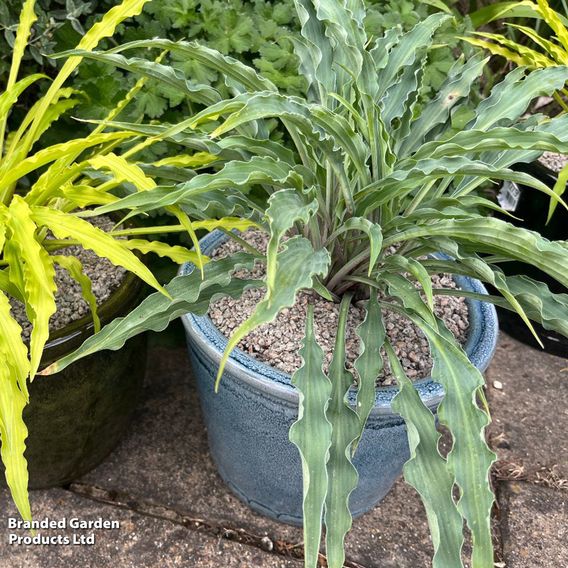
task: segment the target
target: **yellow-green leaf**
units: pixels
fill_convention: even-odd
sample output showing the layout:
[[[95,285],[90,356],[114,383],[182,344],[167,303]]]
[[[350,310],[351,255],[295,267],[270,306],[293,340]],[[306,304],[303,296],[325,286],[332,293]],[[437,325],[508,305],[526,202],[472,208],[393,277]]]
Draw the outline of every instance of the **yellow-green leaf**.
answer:
[[[29,362],[27,358],[27,351],[21,339],[21,329],[17,322],[10,315],[10,304],[4,293],[0,293],[0,320],[1,324],[0,341],[0,353],[3,363],[0,367],[0,423],[1,455],[5,468],[5,477],[13,499],[20,513],[24,520],[31,520],[31,513],[27,489],[28,483],[27,463],[24,456],[27,429],[23,421],[22,414],[27,401],[27,390],[23,390],[21,386],[27,379],[29,368]]]
[[[186,262],[197,263],[198,257],[197,253],[179,245],[172,246],[158,241],[150,241],[142,239],[130,239],[121,241],[124,246],[131,250],[138,250],[143,253],[154,253],[160,256],[169,258],[179,264]],[[202,255],[203,262],[209,262],[208,257]]]
[[[89,160],[89,164],[94,168],[99,170],[103,169],[107,169],[112,172],[117,181],[121,182],[125,181],[134,184],[138,190],[149,190],[156,187],[155,181],[151,178],[145,175],[142,169],[137,165],[129,162],[124,158],[113,153],[103,155],[97,155]]]
[[[94,226],[89,222],[72,215],[57,210],[39,206],[32,206],[32,217],[38,225],[45,226],[49,228],[58,239],[70,238],[79,241],[84,248],[94,251],[98,256],[106,258],[112,263],[122,267],[136,275],[148,284],[168,296],[167,292],[158,282],[151,272],[132,252],[127,249],[118,241],[104,231]]]
[[[100,321],[97,308],[97,300],[92,290],[92,284],[90,279],[83,271],[83,266],[79,259],[73,256],[57,255],[52,256],[53,261],[65,269],[70,275],[79,285],[81,289],[83,297],[89,306],[93,320],[95,333],[100,330]]]
[[[10,242],[18,256],[10,254],[7,260],[11,269],[16,263],[20,265],[23,281],[24,297],[27,316],[33,327],[30,339],[30,361],[31,367],[30,374],[32,378],[38,370],[42,355],[44,346],[49,336],[49,319],[56,310],[54,295],[56,290],[55,278],[55,270],[51,259],[48,254],[38,241],[36,235],[37,228],[28,205],[21,196],[15,195],[9,209],[9,215],[7,225]]]
[[[192,155],[178,155],[164,158],[151,164],[156,167],[164,166],[185,167],[195,168],[207,165],[218,160],[218,157],[208,152],[198,152]]]

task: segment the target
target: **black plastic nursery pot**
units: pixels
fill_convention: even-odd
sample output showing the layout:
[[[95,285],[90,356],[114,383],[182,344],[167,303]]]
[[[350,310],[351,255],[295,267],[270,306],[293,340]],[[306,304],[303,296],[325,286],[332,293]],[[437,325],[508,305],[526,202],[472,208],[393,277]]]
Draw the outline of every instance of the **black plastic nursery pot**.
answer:
[[[82,359],[58,373],[48,376],[39,375],[29,384],[30,402],[24,410],[24,420],[28,429],[25,455],[28,461],[29,487],[35,489],[65,485],[96,467],[114,448],[127,428],[142,389],[146,357],[146,336],[140,335],[128,342],[121,350],[99,352]],[[53,333],[44,350],[42,361],[44,367],[76,348],[93,332],[92,320],[86,316]],[[143,283],[129,272],[120,286],[98,309],[102,325],[117,317],[126,314],[141,298]]]
[[[500,204],[521,220],[517,220],[504,216],[500,217],[513,224],[539,233],[549,240],[568,240],[568,211],[561,206],[557,207],[550,222],[546,223],[549,205],[549,197],[534,189],[517,184],[506,182],[502,187],[499,197]],[[540,350],[541,348],[526,325],[516,313],[502,308],[497,308],[501,330],[522,342]],[[546,274],[532,266],[521,262],[508,262],[500,265],[507,275],[524,275],[543,282],[555,293],[564,293],[568,292],[560,284]],[[568,358],[568,339],[556,332],[547,330],[535,323],[535,328],[547,352],[556,355]],[[549,187],[553,187],[557,179],[557,174],[539,162],[515,164],[514,169],[530,174],[544,182]]]

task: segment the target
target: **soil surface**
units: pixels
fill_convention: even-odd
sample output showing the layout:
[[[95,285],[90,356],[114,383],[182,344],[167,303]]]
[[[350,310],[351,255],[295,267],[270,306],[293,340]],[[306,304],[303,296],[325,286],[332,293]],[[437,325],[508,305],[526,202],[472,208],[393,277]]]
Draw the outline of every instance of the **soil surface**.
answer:
[[[559,173],[568,162],[568,155],[561,154],[549,152],[544,152],[538,161],[543,165],[547,167],[555,173]]]
[[[258,327],[239,343],[240,348],[252,356],[291,375],[300,366],[301,360],[298,354],[304,336],[306,312],[309,303],[314,306],[314,327],[317,340],[324,351],[326,371],[332,357],[339,314],[339,304],[333,303],[310,291],[301,291],[294,307],[283,310],[274,322]],[[384,310],[383,317],[388,336],[408,376],[414,380],[429,376],[432,366],[428,343],[422,332],[408,320],[393,312]],[[264,297],[264,289],[246,290],[239,299],[222,298],[211,305],[209,315],[216,327],[227,337],[250,316],[255,307]],[[435,296],[435,312],[462,344],[466,342],[469,323],[467,305],[464,298],[451,296]],[[346,334],[347,366],[351,368],[359,352],[359,342],[355,330],[363,321],[365,314],[363,307],[352,305],[349,311]],[[250,230],[239,235],[256,248],[264,252],[267,244],[267,235],[257,230]],[[221,258],[243,248],[236,242],[230,239],[213,252],[212,258]],[[432,280],[436,288],[457,288],[450,275],[433,275]],[[241,278],[264,278],[264,265],[257,264],[252,272],[240,271],[235,275]],[[382,385],[387,385],[395,382],[387,366],[377,381]]]
[[[74,256],[82,263],[83,273],[90,278],[92,285],[92,291],[100,305],[118,288],[124,279],[127,272],[124,268],[115,266],[107,259],[98,257],[93,251],[87,250],[80,246],[71,246],[57,251],[58,255]],[[55,280],[58,289],[55,296],[57,310],[50,320],[50,331],[55,331],[77,320],[90,313],[88,305],[83,298],[80,285],[74,280],[66,270],[57,265]],[[32,327],[27,317],[23,303],[11,298],[13,316],[23,329],[22,336],[25,341],[29,339]],[[105,216],[88,219],[93,225],[106,231],[112,230],[115,225],[114,221]]]

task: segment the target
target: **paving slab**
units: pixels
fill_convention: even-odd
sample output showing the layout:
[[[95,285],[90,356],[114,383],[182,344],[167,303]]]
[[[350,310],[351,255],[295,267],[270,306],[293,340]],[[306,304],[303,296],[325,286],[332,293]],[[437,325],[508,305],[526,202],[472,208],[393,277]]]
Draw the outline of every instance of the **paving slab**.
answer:
[[[253,512],[232,494],[219,477],[210,456],[204,427],[185,349],[155,348],[149,358],[150,364],[147,375],[144,400],[131,429],[115,452],[101,466],[80,480],[82,484],[88,484],[127,494],[133,498],[161,504],[194,518],[201,518],[228,528],[243,529],[254,535],[294,544],[302,541],[301,529],[276,522]],[[347,542],[348,559],[367,568],[420,568],[429,566],[432,551],[425,513],[418,497],[412,488],[400,481],[379,506],[356,521]]]
[[[166,520],[138,514],[132,511],[98,503],[61,489],[32,492],[34,515],[36,521],[47,519],[57,523],[66,522],[67,528],[46,528],[36,530],[36,539],[49,539],[55,544],[25,544],[21,541],[10,542],[10,538],[33,538],[28,530],[9,527],[10,518],[16,519],[17,515],[6,490],[0,491],[0,508],[3,512],[0,522],[0,568],[62,568],[66,567],[103,568],[116,568],[161,567],[216,568],[220,566],[232,568],[302,568],[299,562],[274,555],[256,548],[194,531]],[[99,520],[118,523],[118,528],[96,529],[71,528],[74,519],[87,523]],[[56,539],[63,543],[57,544]]]
[[[499,499],[502,518],[502,532],[504,560],[507,568],[560,568],[568,566],[568,492],[527,483],[510,482],[502,485]]]
[[[487,396],[493,420],[489,430],[491,440],[500,459],[518,463],[528,468],[546,467],[555,469],[559,475],[568,472],[568,421],[568,360],[529,347],[502,333],[494,359],[486,375],[488,385]]]

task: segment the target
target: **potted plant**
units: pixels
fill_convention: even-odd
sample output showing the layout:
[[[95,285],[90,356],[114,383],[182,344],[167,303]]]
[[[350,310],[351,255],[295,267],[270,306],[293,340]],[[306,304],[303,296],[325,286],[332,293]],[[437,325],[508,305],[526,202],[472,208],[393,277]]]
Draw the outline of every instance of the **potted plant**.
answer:
[[[498,3],[482,8],[471,15],[472,22],[477,27],[491,22],[497,18],[530,18],[547,24],[549,35],[540,34],[538,28],[506,22],[518,37],[518,41],[499,33],[474,32],[475,37],[463,38],[470,43],[486,49],[494,55],[504,57],[508,62],[534,69],[557,67],[568,64],[568,21],[545,0],[529,2],[514,2]],[[510,219],[512,223],[538,232],[550,240],[566,240],[568,236],[568,214],[564,208],[556,209],[556,203],[520,184],[505,181],[498,195],[499,202],[508,213],[518,218]],[[528,161],[514,165],[517,170],[529,173],[553,188],[557,195],[564,195],[568,173],[566,155],[548,151],[541,155],[536,153]],[[535,347],[541,347],[519,316],[498,308],[503,329],[518,339]],[[561,334],[537,324],[536,328],[546,351],[568,358],[568,341]],[[512,262],[503,267],[508,274],[524,274],[543,281],[555,292],[564,292],[563,288],[547,275],[523,262]],[[549,93],[563,114],[568,108],[565,99],[568,92],[563,84],[558,90]]]
[[[566,83],[568,68],[518,72],[498,85],[487,99],[472,108],[467,97],[487,61],[479,56],[457,60],[439,94],[431,102],[419,99],[421,81],[434,31],[449,18],[436,13],[405,34],[397,27],[375,40],[366,37],[362,25],[365,12],[362,2],[300,0],[296,4],[303,34],[296,44],[302,73],[310,85],[308,98],[285,97],[266,79],[247,66],[196,43],[159,40],[133,42],[102,53],[73,52],[168,81],[173,74],[152,62],[123,56],[128,49],[147,47],[175,51],[223,73],[236,95],[224,101],[209,89],[212,104],[177,127],[187,139],[202,143],[206,135],[226,151],[237,149],[246,157],[229,161],[215,173],[200,174],[172,190],[152,189],[94,209],[101,214],[134,207],[139,213],[177,204],[196,214],[202,207],[246,211],[268,235],[266,254],[232,234],[244,249],[205,265],[202,274],[188,266],[166,287],[172,299],[154,293],[126,317],[109,324],[75,351],[44,371],[50,374],[100,349],[117,349],[144,329],[162,330],[174,316],[184,315],[214,457],[230,452],[225,462],[239,480],[249,477],[250,502],[271,492],[258,481],[271,476],[284,487],[294,485],[303,468],[303,517],[306,566],[317,565],[322,525],[325,520],[328,566],[339,568],[344,562],[343,540],[351,525],[350,496],[359,483],[370,504],[383,494],[406,458],[405,479],[419,491],[426,507],[433,540],[435,566],[462,566],[463,519],[473,535],[472,566],[486,568],[493,565],[490,520],[493,498],[488,475],[494,456],[485,443],[484,430],[489,420],[484,403],[482,370],[489,360],[495,339],[495,320],[485,301],[511,308],[530,324],[529,317],[568,334],[566,305],[545,286],[526,277],[508,277],[499,264],[521,258],[568,286],[568,251],[564,246],[485,214],[500,207],[473,192],[488,180],[514,180],[566,204],[537,178],[509,167],[538,151],[566,149],[568,116],[543,121],[520,118],[531,100]],[[301,363],[291,378],[233,349],[248,333],[294,305],[301,290],[341,303],[333,357],[327,372],[314,332],[312,310],[307,308]],[[384,330],[382,309],[392,311],[414,323],[428,339],[434,363],[430,378],[414,386],[406,375]],[[226,341],[203,316],[218,297],[237,297],[254,286],[265,290],[250,316]],[[473,337],[464,350],[433,311],[433,298],[438,293],[464,296],[482,303],[471,303]],[[346,322],[350,305],[357,301],[366,314],[357,331],[362,347],[354,364],[359,387],[353,392],[353,376],[346,368]],[[434,290],[429,276],[443,272],[493,284],[501,296],[487,296],[474,280],[459,280],[462,290]],[[374,469],[360,457],[368,441],[393,461],[379,471],[390,477],[381,484],[365,475]],[[434,411],[440,424],[450,429],[454,444],[447,457],[440,456]],[[386,360],[399,385],[394,391],[375,387]],[[287,133],[281,142],[269,138],[268,120],[278,118]],[[211,235],[202,245],[209,252],[220,244],[220,235]],[[280,442],[289,433],[301,460]],[[252,272],[256,262],[264,265],[265,277],[259,280]],[[201,87],[192,83],[191,90],[202,96]],[[274,445],[260,446],[261,439],[271,439]],[[143,133],[150,127],[129,125]],[[252,439],[241,437],[247,427]],[[255,469],[246,462],[254,457]]]
[[[141,137],[130,130],[107,132],[104,124],[98,124],[88,136],[45,145],[43,135],[55,121],[82,101],[82,93],[64,84],[81,61],[81,57],[69,57],[44,93],[18,122],[18,115],[11,114],[20,96],[32,85],[49,79],[38,73],[18,79],[20,63],[35,19],[34,0],[26,0],[23,5],[8,80],[0,93],[0,352],[3,356],[0,371],[0,418],[1,452],[7,483],[19,512],[26,521],[31,517],[27,488],[65,484],[98,464],[115,446],[133,410],[144,374],[145,344],[142,336],[120,354],[98,354],[53,377],[33,380],[38,370],[76,348],[84,339],[118,316],[124,315],[140,301],[143,282],[168,295],[141,258],[142,253],[155,253],[180,263],[191,259],[201,266],[207,259],[182,247],[142,238],[146,234],[188,231],[198,245],[193,225],[185,213],[175,206],[168,209],[180,222],[171,227],[133,227],[128,221],[115,228],[115,220],[97,216],[89,221],[80,218],[81,211],[118,199],[114,190],[143,190],[157,186],[152,174],[163,180],[168,175],[161,164],[135,161],[133,157],[160,138]],[[129,17],[139,14],[146,0],[127,0],[111,9],[79,42],[80,49],[94,49],[100,40],[111,35],[118,24]],[[143,78],[107,118],[116,118],[144,85]],[[193,168],[211,160],[211,155],[193,158]],[[120,150],[126,140],[131,146]]]

